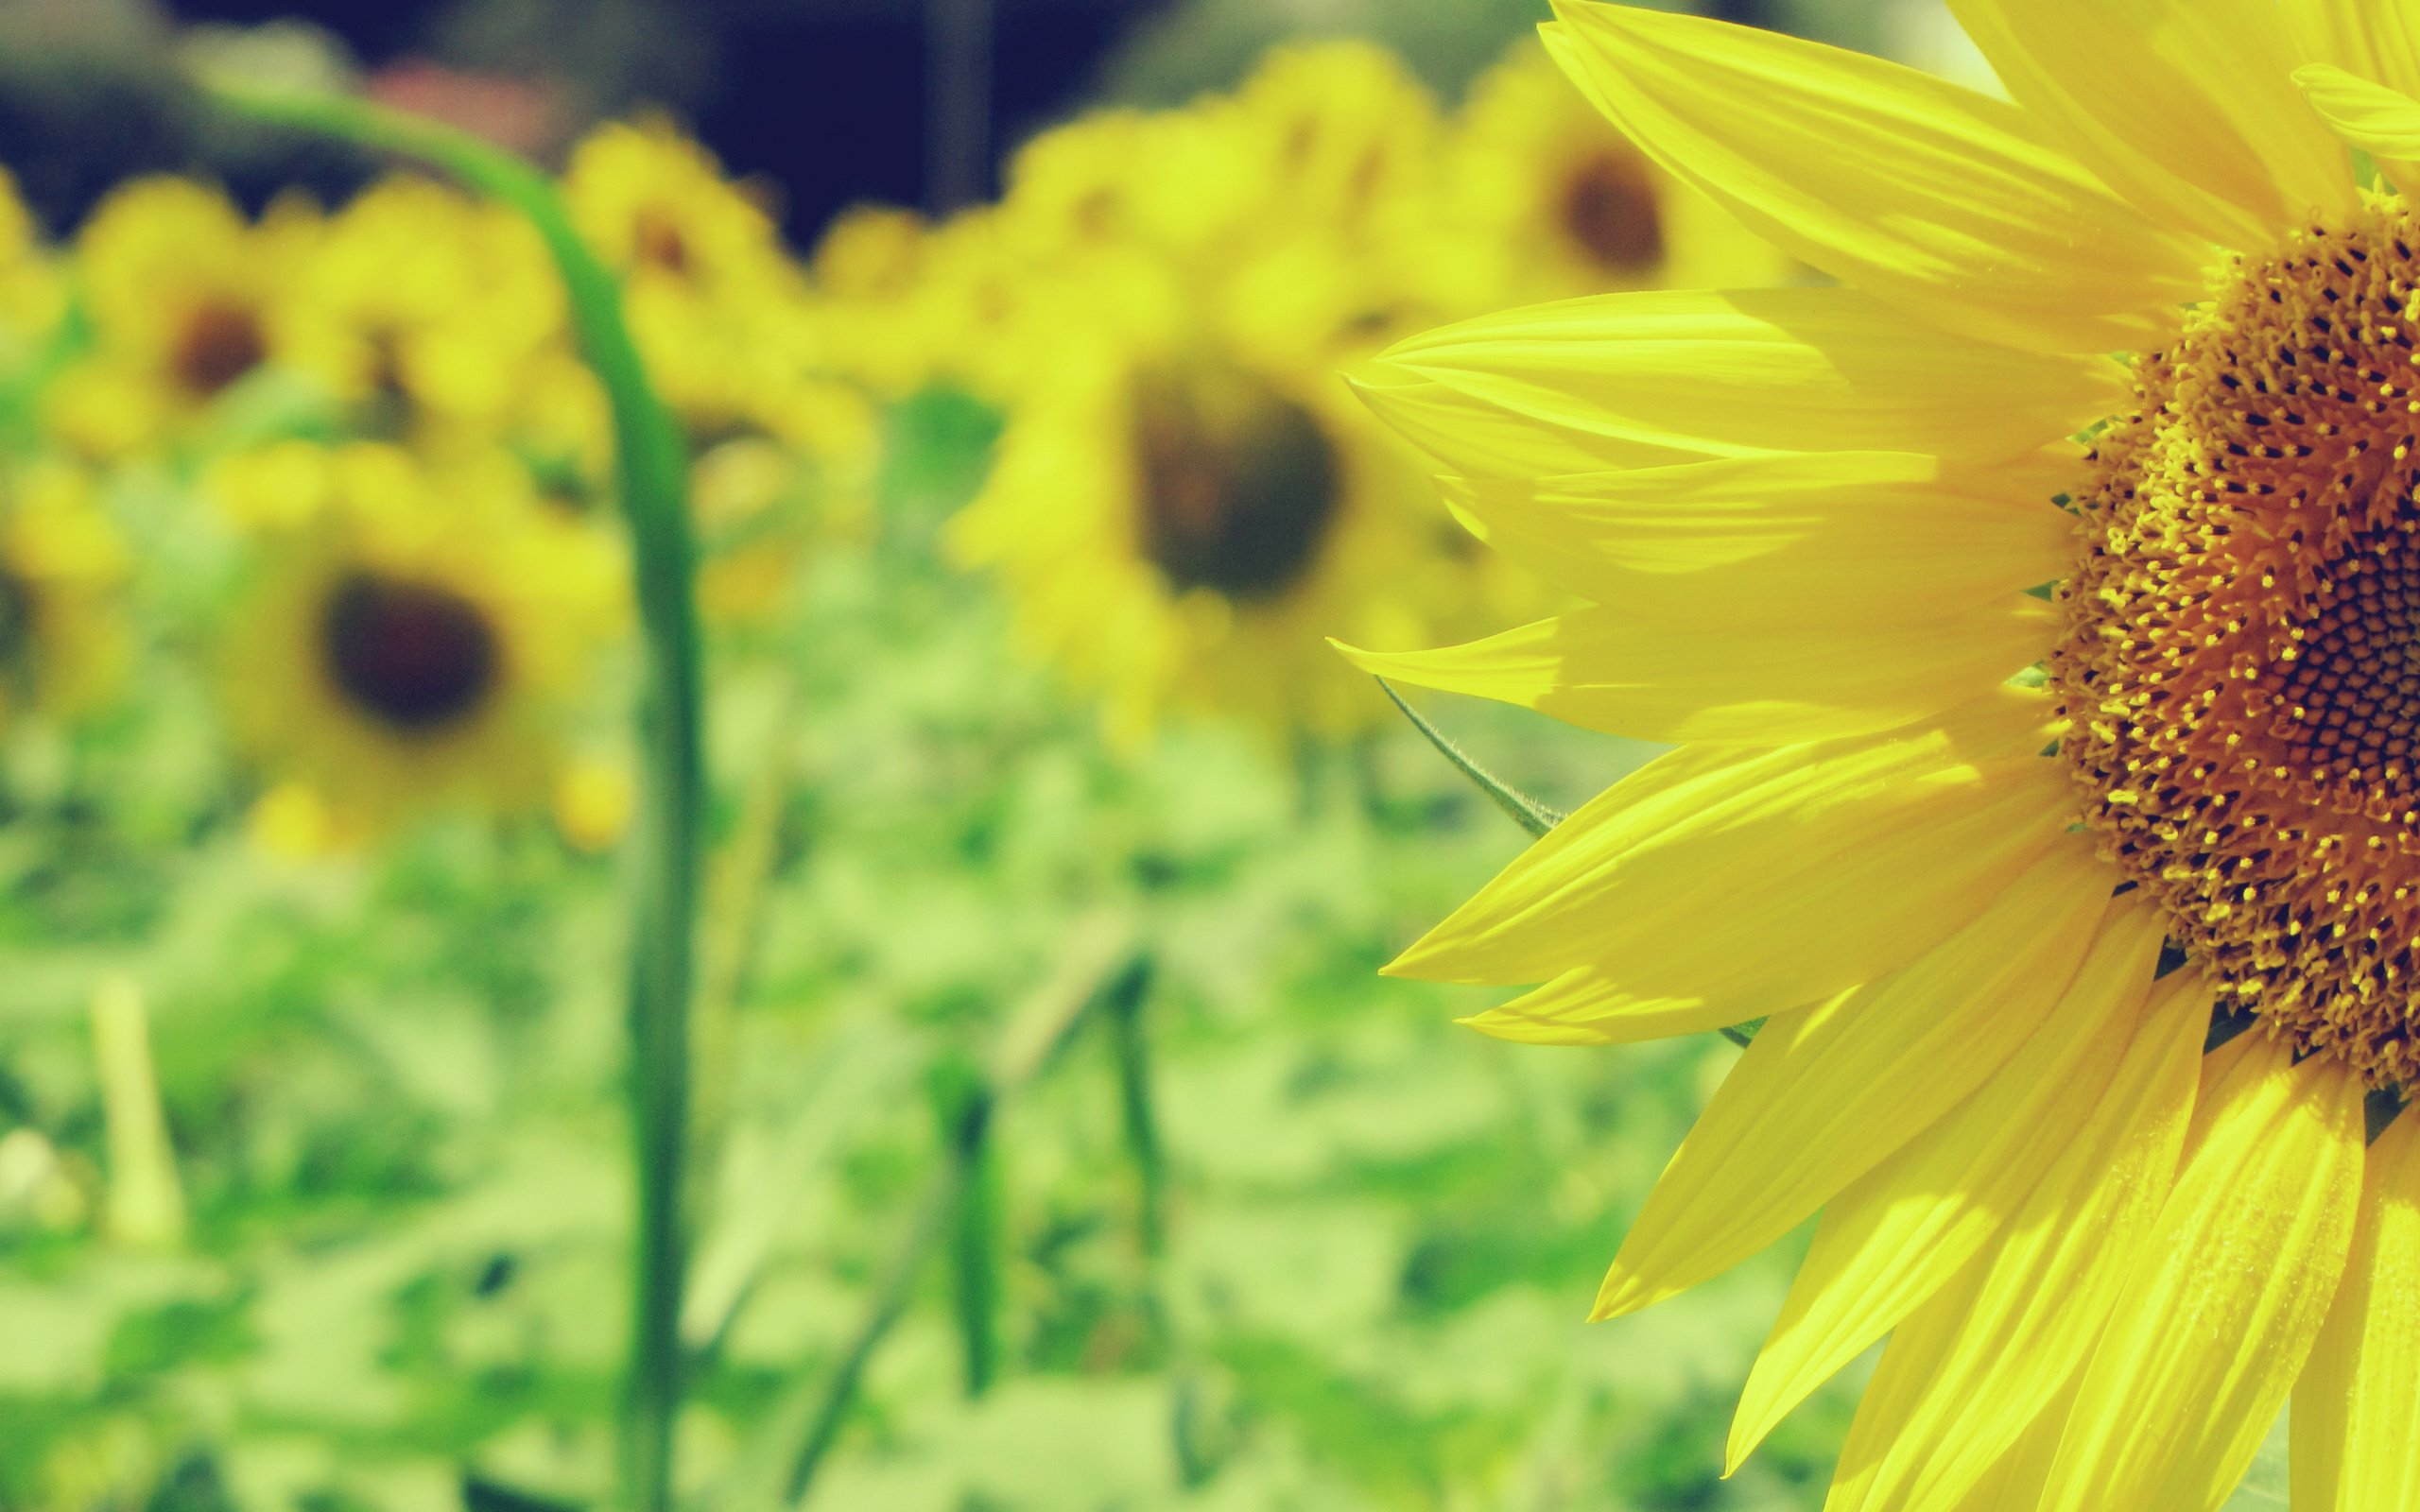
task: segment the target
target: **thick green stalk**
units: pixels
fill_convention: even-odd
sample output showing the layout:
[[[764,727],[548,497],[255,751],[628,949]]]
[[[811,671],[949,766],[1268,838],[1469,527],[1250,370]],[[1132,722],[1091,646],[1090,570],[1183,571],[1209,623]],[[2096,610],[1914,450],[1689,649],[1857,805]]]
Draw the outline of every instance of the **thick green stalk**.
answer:
[[[638,1512],[666,1512],[672,1501],[674,1424],[683,1389],[678,1329],[686,1251],[683,1183],[688,1129],[689,1035],[703,774],[701,653],[694,593],[694,553],[685,503],[686,445],[673,418],[655,394],[625,321],[616,281],[580,239],[549,180],[532,164],[462,131],[349,98],[220,84],[213,92],[228,106],[254,118],[343,138],[428,162],[523,214],[541,234],[559,266],[584,356],[607,393],[615,434],[617,491],[632,541],[635,600],[645,646],[645,676],[638,719],[643,783],[632,840],[633,914],[628,1010],[636,1194],[634,1305],[621,1464],[623,1503]]]

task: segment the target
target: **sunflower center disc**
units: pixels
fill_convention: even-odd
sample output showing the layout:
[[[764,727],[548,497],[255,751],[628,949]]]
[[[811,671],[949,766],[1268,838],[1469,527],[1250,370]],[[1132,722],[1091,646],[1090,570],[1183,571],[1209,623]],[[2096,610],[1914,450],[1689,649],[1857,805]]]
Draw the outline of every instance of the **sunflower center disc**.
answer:
[[[321,627],[326,663],[337,687],[360,707],[387,724],[410,732],[430,731],[462,719],[473,712],[498,679],[501,659],[494,632],[477,605],[442,588],[356,574],[340,580],[326,601]]]
[[[1583,159],[1570,171],[1564,183],[1561,210],[1564,232],[1597,266],[1617,272],[1638,272],[1654,266],[1664,259],[1664,239],[1659,203],[1645,162],[1628,153],[1609,149]]]
[[[1277,597],[1301,580],[1314,561],[1337,512],[1341,470],[1332,445],[1311,412],[1239,373],[1196,372],[1146,375],[1133,393],[1132,438],[1138,472],[1141,547],[1175,590],[1208,589],[1236,599]]]
[[[2172,347],[2137,362],[2133,407],[2099,437],[2080,513],[2080,562],[2061,593],[2066,627],[2050,664],[2051,684],[2073,726],[2061,744],[2086,797],[2086,817],[2120,868],[2169,908],[2171,936],[2211,970],[2238,1006],[2272,1017],[2307,1047],[2339,1054],[2379,1086],[2414,1081],[2420,918],[2420,526],[2419,359],[2409,312],[2420,276],[2420,225],[2397,203],[2297,234],[2278,257],[2237,266]]]
[[[268,346],[256,311],[232,302],[210,302],[191,310],[179,332],[170,361],[178,379],[190,393],[205,398],[216,396],[267,359]]]

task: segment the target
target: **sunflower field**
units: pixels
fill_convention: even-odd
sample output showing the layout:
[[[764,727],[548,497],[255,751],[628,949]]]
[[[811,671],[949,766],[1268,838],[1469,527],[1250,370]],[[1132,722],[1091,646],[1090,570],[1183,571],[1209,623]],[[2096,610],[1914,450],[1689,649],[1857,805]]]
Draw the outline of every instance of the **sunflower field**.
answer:
[[[1945,0],[1379,5],[1280,0],[524,5],[231,8],[168,2],[0,19],[0,1512],[2420,1512],[2420,1139],[2402,1104],[2420,1055],[2420,378],[2404,306],[2420,296],[2420,13],[2395,0]],[[909,40],[904,94],[865,43],[878,10]]]

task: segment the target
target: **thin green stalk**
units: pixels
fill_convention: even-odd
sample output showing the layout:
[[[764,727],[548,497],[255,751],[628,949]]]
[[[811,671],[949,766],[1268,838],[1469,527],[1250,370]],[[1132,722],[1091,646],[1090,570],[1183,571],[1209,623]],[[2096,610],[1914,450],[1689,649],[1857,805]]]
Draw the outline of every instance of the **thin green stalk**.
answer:
[[[1217,1458],[1204,1445],[1201,1373],[1167,1294],[1165,1272],[1167,1237],[1166,1158],[1157,1118],[1147,1010],[1155,971],[1150,956],[1142,954],[1104,995],[1118,1087],[1122,1129],[1137,1179],[1137,1235],[1142,1265],[1142,1307],[1167,1349],[1171,1390],[1168,1424],[1181,1484],[1189,1489],[1206,1484],[1217,1469]]]
[[[1106,993],[1106,1005],[1117,1076],[1123,1134],[1137,1175],[1137,1237],[1147,1262],[1155,1262],[1166,1246],[1165,1190],[1166,1175],[1151,1082],[1148,1034],[1143,1016],[1154,972],[1150,957],[1142,955]]]
[[[860,1391],[866,1372],[881,1346],[912,1299],[919,1278],[950,1225],[963,1190],[964,1167],[953,1159],[931,1182],[917,1203],[913,1223],[890,1263],[869,1307],[834,1368],[809,1404],[798,1433],[799,1443],[782,1486],[781,1502],[788,1506],[802,1505]]]
[[[1524,794],[1484,769],[1418,713],[1383,679],[1376,679],[1388,697],[1441,754],[1534,838],[1542,837],[1566,816],[1563,812]]]
[[[982,1397],[996,1377],[1000,1351],[998,1319],[1002,1286],[999,1250],[1000,1186],[997,1154],[989,1133],[994,1095],[977,1069],[964,1060],[950,1060],[936,1069],[934,1092],[935,1108],[958,1178],[958,1198],[952,1209],[948,1248],[950,1293],[960,1339],[963,1388],[969,1400]]]
[[[654,392],[622,315],[618,284],[580,239],[549,180],[535,166],[466,132],[354,99],[215,82],[209,86],[219,102],[254,119],[342,138],[430,163],[527,216],[558,265],[584,356],[606,392],[615,433],[617,493],[632,541],[634,592],[646,656],[638,725],[643,783],[631,845],[634,913],[628,998],[629,1081],[637,1194],[632,1326],[621,1460],[622,1502],[636,1512],[667,1512],[672,1501],[674,1424],[682,1393],[679,1321],[686,1248],[683,1183],[688,1129],[689,1031],[703,779],[701,650],[694,594],[695,556],[685,503],[686,447],[677,424]]]
[[[1107,1003],[1116,985],[1134,972],[1126,925],[1103,919],[1074,932],[1065,965],[1056,978],[1029,1000],[1011,1021],[985,1072],[976,1074],[956,1100],[957,1115],[945,1127],[944,1163],[920,1196],[912,1222],[833,1372],[821,1383],[803,1389],[774,1414],[770,1432],[783,1471],[779,1483],[781,1503],[803,1507],[823,1462],[860,1391],[871,1362],[912,1298],[916,1283],[942,1244],[958,1232],[969,1188],[978,1177],[998,1113],[1060,1054],[1089,1014]]]

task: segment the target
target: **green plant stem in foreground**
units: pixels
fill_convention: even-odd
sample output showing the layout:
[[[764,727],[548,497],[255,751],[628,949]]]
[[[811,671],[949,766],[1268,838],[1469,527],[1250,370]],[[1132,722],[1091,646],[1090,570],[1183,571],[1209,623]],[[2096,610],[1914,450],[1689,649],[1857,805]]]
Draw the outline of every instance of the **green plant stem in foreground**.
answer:
[[[546,243],[562,276],[583,354],[606,391],[615,431],[617,492],[633,545],[634,592],[646,655],[638,728],[642,782],[631,856],[634,898],[628,1003],[629,1080],[636,1181],[634,1305],[620,1467],[622,1503],[635,1512],[667,1512],[673,1498],[673,1430],[683,1386],[678,1330],[687,1246],[683,1191],[688,1127],[689,1035],[702,789],[702,670],[694,589],[695,556],[685,501],[686,443],[655,392],[624,319],[616,281],[579,238],[550,181],[534,166],[463,131],[349,98],[222,83],[205,84],[220,103],[256,120],[340,138],[427,162],[525,215]]]

